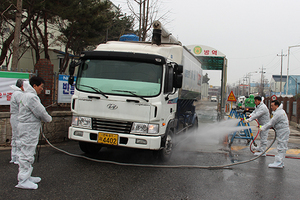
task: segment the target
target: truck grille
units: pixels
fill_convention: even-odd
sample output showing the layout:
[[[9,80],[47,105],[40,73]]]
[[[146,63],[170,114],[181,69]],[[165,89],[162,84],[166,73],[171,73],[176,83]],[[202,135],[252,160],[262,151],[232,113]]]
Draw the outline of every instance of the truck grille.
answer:
[[[93,130],[97,130],[101,131],[108,132],[122,133],[129,134],[131,130],[132,122],[117,121],[113,121],[96,118],[92,118],[92,128]]]

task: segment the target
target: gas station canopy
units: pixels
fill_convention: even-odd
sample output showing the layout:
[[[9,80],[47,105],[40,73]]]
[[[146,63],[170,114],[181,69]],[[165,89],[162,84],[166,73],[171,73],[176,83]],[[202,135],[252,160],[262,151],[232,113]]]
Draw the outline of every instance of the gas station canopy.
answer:
[[[225,59],[223,59],[227,56],[218,50],[208,46],[200,45],[189,45],[187,46],[186,46],[191,53],[199,59],[202,65],[202,69],[205,70],[223,70],[224,64]]]
[[[221,104],[219,109],[218,107],[218,119],[222,119],[225,115],[225,103],[227,79],[227,60],[226,55],[221,52],[218,50],[208,46],[202,45],[189,45],[185,47],[199,60],[200,60],[202,69],[205,70],[221,70],[222,74],[221,79]]]

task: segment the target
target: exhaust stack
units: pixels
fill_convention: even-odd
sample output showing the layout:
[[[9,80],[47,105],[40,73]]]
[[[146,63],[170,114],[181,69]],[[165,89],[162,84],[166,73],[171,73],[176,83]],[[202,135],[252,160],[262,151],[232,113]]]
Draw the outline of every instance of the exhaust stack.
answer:
[[[160,44],[162,43],[167,43],[180,44],[181,46],[181,42],[178,41],[168,30],[164,28],[160,21],[157,20],[153,22],[152,27],[153,25],[153,29],[152,44],[162,45]]]

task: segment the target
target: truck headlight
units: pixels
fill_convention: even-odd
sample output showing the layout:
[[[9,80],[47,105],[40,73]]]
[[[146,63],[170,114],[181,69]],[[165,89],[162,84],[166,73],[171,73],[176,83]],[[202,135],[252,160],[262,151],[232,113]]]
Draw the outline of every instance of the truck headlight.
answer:
[[[91,129],[92,127],[92,121],[90,117],[83,117],[77,116],[73,116],[72,119],[72,125],[77,126],[84,128],[88,128]]]
[[[153,134],[157,134],[158,132],[158,124],[154,124],[140,123],[133,123],[131,130],[131,133],[140,133],[147,134],[145,133]]]

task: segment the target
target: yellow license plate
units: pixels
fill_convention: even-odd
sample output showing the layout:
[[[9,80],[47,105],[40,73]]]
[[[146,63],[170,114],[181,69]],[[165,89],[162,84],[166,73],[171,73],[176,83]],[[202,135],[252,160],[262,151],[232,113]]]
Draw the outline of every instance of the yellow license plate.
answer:
[[[98,137],[98,143],[113,145],[118,145],[118,136],[117,134],[103,133],[99,132]]]

